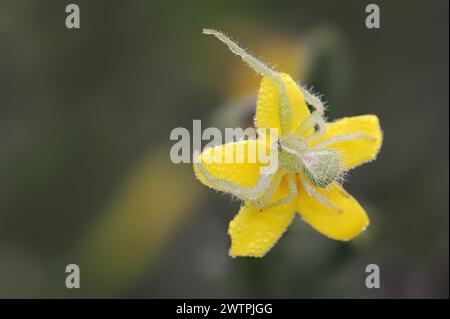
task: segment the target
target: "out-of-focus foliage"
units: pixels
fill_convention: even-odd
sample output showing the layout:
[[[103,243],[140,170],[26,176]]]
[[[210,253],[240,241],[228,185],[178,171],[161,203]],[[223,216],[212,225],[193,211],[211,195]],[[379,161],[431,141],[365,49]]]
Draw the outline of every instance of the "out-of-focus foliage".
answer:
[[[80,267],[85,270],[83,277],[86,284],[85,288],[91,296],[116,296],[136,283],[145,272],[152,270],[152,266],[164,250],[169,248],[172,238],[182,223],[188,218],[195,218],[192,208],[193,204],[197,202],[200,196],[200,188],[191,177],[191,171],[185,166],[179,166],[166,162],[167,155],[160,151],[154,157],[145,158],[131,174],[126,181],[103,216],[94,225],[75,253],[71,258],[78,261]]]

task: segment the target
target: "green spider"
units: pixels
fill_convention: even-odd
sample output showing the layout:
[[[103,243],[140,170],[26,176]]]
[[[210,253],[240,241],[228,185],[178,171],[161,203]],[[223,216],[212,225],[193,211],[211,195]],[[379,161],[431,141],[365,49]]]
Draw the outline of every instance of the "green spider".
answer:
[[[281,125],[281,137],[274,142],[270,147],[271,152],[278,152],[278,169],[273,173],[260,175],[259,179],[254,186],[245,187],[227,180],[217,178],[211,175],[200,162],[193,164],[200,172],[209,185],[224,192],[229,193],[261,210],[282,205],[291,201],[298,195],[297,179],[310,196],[314,197],[318,202],[338,212],[342,210],[334,205],[312,186],[325,189],[334,182],[342,184],[347,171],[342,167],[342,156],[337,150],[326,148],[330,145],[337,143],[363,139],[374,141],[374,138],[361,132],[337,135],[319,142],[311,147],[311,143],[316,141],[326,133],[326,122],[324,116],[325,107],[321,99],[302,86],[298,86],[303,94],[306,102],[312,108],[312,112],[306,120],[299,124],[295,131],[291,132],[288,128],[292,115],[292,110],[285,85],[279,73],[271,69],[265,64],[251,55],[222,33],[211,29],[204,29],[202,33],[214,36],[227,45],[232,52],[237,55],[255,71],[259,74],[271,80],[277,87],[280,98],[279,116]],[[289,189],[289,193],[276,201],[272,200],[282,181],[286,175]],[[307,132],[313,132],[306,136]]]

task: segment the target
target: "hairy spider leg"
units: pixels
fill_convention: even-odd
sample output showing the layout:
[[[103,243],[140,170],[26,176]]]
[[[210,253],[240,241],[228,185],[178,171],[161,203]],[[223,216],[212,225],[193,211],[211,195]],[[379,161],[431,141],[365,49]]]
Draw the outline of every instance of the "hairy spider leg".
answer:
[[[261,75],[270,79],[277,86],[280,93],[280,121],[282,133],[288,133],[291,128],[292,111],[285,86],[279,74],[270,68],[264,63],[254,57],[224,34],[218,31],[211,29],[203,29],[203,34],[212,35],[228,46],[232,53],[236,54],[256,72]]]
[[[273,189],[273,181],[275,184],[280,183],[281,177],[273,179],[273,174],[262,174],[257,182],[254,186],[250,187],[245,187],[229,181],[213,177],[200,163],[193,164],[198,168],[203,176],[207,181],[210,184],[222,191],[230,193],[243,200],[250,203],[256,207],[262,207],[270,198],[266,199],[265,193],[269,189]],[[262,201],[258,200],[261,196],[265,199]]]
[[[319,97],[313,94],[308,90],[304,87],[300,85],[301,86],[299,86],[302,92],[307,103],[313,106],[316,112],[323,116],[325,111],[325,107],[323,103]]]
[[[322,204],[331,208],[341,214],[342,210],[331,203],[321,194],[318,192],[312,187],[304,176],[300,176],[300,180],[303,186],[309,195],[313,197]]]
[[[274,173],[274,177],[272,181],[270,186],[266,188],[266,189],[261,196],[254,200],[252,204],[250,201],[250,205],[251,204],[257,208],[261,208],[260,209],[268,207],[269,204],[279,187],[281,183],[284,172],[281,170]]]
[[[311,148],[318,149],[323,148],[336,143],[350,141],[358,139],[364,139],[372,141],[376,141],[374,140],[376,139],[364,133],[360,132],[355,132],[357,133],[346,134],[336,135],[318,143]]]
[[[268,205],[263,208],[270,208],[279,206],[287,203],[294,199],[297,195],[298,191],[294,174],[288,174],[288,184],[290,192],[289,194],[281,198],[275,202]]]
[[[297,136],[301,136],[309,130],[314,128],[314,132],[305,139],[307,143],[311,142],[317,139],[323,135],[326,131],[326,126],[324,116],[325,107],[323,103],[320,98],[311,93],[305,88],[300,85],[299,86],[302,92],[307,103],[313,106],[314,110],[310,116],[300,125],[294,134]]]

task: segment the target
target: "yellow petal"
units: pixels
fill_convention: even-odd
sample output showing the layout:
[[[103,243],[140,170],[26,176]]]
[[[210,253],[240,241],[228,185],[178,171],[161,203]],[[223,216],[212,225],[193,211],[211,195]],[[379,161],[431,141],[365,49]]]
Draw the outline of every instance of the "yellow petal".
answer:
[[[256,123],[258,128],[275,128],[280,130],[278,134],[281,135],[280,113],[280,96],[278,88],[269,78],[265,77],[261,82],[257,103],[256,116]],[[293,79],[288,75],[283,73],[279,73],[285,85],[288,97],[292,110],[291,131],[295,131],[299,124],[303,122],[310,114],[308,107],[304,99],[303,94]]]
[[[303,187],[300,188],[297,200],[297,208],[304,220],[319,232],[333,239],[346,241],[351,239],[359,234],[368,226],[369,222],[367,214],[357,201],[340,186],[337,184],[333,184],[326,189],[313,187],[324,196],[331,204],[340,209],[340,212],[321,203],[316,199],[308,194]]]
[[[233,220],[229,223],[229,235],[231,236],[232,244],[229,253],[231,257],[244,256],[260,257],[264,256],[283,234],[292,220],[295,214],[295,203],[291,202],[286,204],[271,208],[261,210],[247,204],[243,206]]]
[[[337,150],[341,154],[343,161],[343,168],[346,170],[353,168],[367,162],[375,159],[381,147],[383,137],[379,122],[378,117],[374,115],[363,115],[353,117],[343,118],[331,123],[327,123],[327,130],[326,134],[312,144],[313,145],[337,135],[347,134],[362,133],[371,139],[361,138],[349,141],[337,142],[326,147]]]
[[[242,141],[221,145],[204,150],[200,156],[200,163],[212,177],[221,179],[247,187],[255,185],[260,176],[260,168],[262,165],[258,160],[258,147],[265,147],[265,144],[256,140],[250,140],[246,141]],[[215,188],[207,182],[197,167],[193,166],[197,177],[203,184]],[[242,158],[237,157],[236,154],[242,150]],[[226,162],[226,158],[231,159],[231,161]]]

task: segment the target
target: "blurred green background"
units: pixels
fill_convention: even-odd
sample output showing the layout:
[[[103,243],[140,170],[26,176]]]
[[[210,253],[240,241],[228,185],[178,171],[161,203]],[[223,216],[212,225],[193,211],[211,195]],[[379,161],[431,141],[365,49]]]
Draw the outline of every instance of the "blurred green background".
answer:
[[[81,30],[65,29],[65,8],[69,1],[1,0],[0,11],[0,298],[56,297],[61,298],[93,297],[162,298],[170,297],[377,298],[448,298],[449,228],[449,140],[449,84],[448,1],[375,1],[381,7],[381,30],[368,30],[364,25],[366,1],[178,1],[73,1],[81,8]],[[365,233],[350,243],[335,242],[315,232],[297,217],[278,244],[262,259],[228,257],[228,225],[240,204],[197,183],[190,164],[175,165],[169,161],[170,131],[179,126],[191,128],[193,119],[202,119],[204,126],[235,127],[250,124],[259,80],[243,63],[216,41],[200,34],[204,26],[226,31],[266,61],[323,93],[329,105],[328,119],[371,113],[379,115],[386,138],[378,160],[352,171],[346,187],[368,211],[372,223]],[[65,286],[65,266],[73,262],[81,267],[81,289],[68,290]],[[366,264],[377,263],[381,270],[381,289],[365,288]]]

